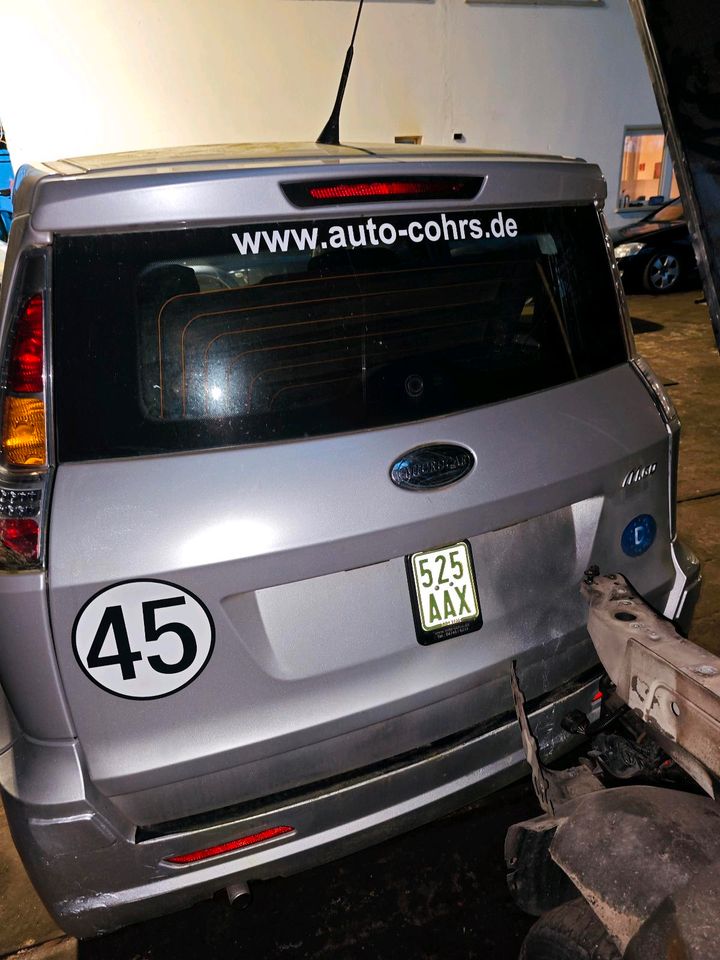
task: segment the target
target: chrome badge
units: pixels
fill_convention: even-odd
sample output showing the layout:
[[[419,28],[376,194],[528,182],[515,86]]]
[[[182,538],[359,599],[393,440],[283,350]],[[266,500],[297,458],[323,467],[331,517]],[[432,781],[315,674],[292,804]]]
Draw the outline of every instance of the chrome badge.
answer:
[[[400,488],[412,490],[424,490],[443,487],[458,481],[467,475],[475,465],[475,455],[467,448],[452,444],[434,444],[416,448],[405,453],[392,464],[390,471],[390,479]]]
[[[653,475],[657,468],[657,462],[651,464],[638,467],[630,470],[623,479],[621,486],[626,487],[641,480],[649,477]]]

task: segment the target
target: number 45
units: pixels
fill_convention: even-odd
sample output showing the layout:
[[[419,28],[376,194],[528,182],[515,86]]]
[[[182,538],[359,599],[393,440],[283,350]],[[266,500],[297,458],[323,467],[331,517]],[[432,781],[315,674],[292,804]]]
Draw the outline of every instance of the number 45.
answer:
[[[87,656],[87,666],[92,669],[105,666],[119,665],[125,680],[136,679],[135,662],[142,660],[144,654],[131,648],[122,606],[108,606],[101,619]],[[143,602],[142,609],[145,642],[155,642],[167,633],[175,633],[182,645],[182,655],[176,663],[168,663],[159,655],[147,656],[147,662],[151,668],[160,674],[175,674],[186,670],[193,662],[197,654],[197,643],[193,631],[186,623],[174,622],[158,625],[156,621],[156,610],[182,605],[186,602],[184,596]],[[116,654],[103,654],[102,650],[110,632],[114,633]]]

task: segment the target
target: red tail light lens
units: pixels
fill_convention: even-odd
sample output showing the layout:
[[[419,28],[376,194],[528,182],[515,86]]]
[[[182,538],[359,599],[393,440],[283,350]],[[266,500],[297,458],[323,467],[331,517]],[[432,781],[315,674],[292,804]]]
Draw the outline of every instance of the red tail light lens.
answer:
[[[37,561],[39,550],[39,525],[35,519],[0,519],[0,543],[20,560],[25,561]]]
[[[43,300],[41,294],[36,294],[27,301],[19,317],[10,359],[7,388],[16,393],[40,393],[43,389]]]
[[[603,698],[603,692],[599,690],[593,695],[592,702],[595,703],[601,701]]]
[[[212,857],[256,844],[284,834],[293,832],[294,828],[290,826],[277,826],[266,830],[215,846],[178,856],[166,858],[166,862],[177,864],[187,864],[205,860]]]
[[[45,295],[48,279],[47,249],[35,249],[21,256],[10,292],[10,310],[12,324],[0,365],[2,376],[0,380],[0,465],[2,469],[2,484],[0,488],[0,575],[43,569],[47,512],[46,494],[50,471],[47,449],[47,415],[45,373]]]
[[[400,201],[410,199],[472,199],[479,193],[484,177],[397,177],[390,179],[351,179],[340,181],[323,181],[319,183],[295,182],[282,184],[282,188],[289,200],[296,206],[307,207],[331,204],[359,203],[367,200],[384,201]]]

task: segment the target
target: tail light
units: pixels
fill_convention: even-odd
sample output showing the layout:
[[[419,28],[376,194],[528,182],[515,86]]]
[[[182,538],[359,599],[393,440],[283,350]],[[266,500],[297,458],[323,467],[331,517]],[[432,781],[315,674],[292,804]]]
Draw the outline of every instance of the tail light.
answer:
[[[42,294],[34,294],[25,303],[18,320],[10,356],[8,383],[9,390],[24,394],[30,393],[37,394],[43,391],[43,345],[44,335],[43,326],[44,314]]]
[[[11,299],[3,340],[2,377],[0,384],[0,401],[2,405],[0,448],[0,572],[43,568],[44,564],[44,520],[46,509],[46,491],[49,476],[47,391],[46,386],[47,357],[46,344],[47,319],[46,296],[46,262],[43,254],[26,256],[18,272],[18,281]]]

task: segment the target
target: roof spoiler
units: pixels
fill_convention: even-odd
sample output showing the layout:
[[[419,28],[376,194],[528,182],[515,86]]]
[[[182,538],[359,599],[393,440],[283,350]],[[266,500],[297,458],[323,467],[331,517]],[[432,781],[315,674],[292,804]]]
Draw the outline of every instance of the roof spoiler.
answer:
[[[720,101],[720,64],[717,59],[720,48],[720,19],[716,0],[628,0],[636,21],[681,191],[718,349],[720,345],[720,128],[717,105]]]

